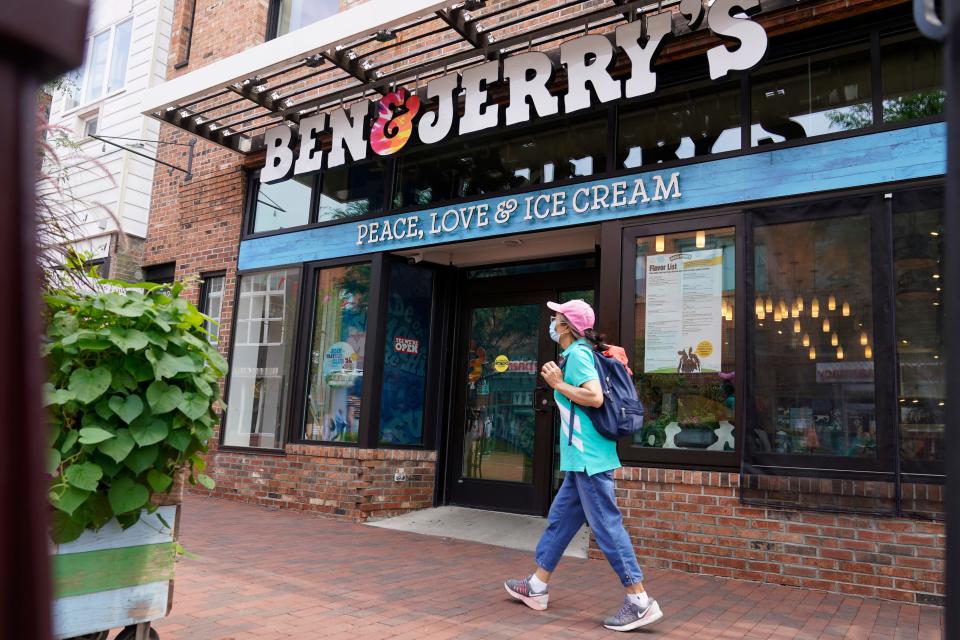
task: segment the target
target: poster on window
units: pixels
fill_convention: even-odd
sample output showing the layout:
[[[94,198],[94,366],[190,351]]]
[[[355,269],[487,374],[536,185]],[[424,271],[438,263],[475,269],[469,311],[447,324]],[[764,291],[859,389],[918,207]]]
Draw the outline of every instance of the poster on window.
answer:
[[[722,249],[693,250],[676,254],[651,255],[646,257],[646,296],[644,372],[685,374],[717,372],[721,370],[722,292]]]

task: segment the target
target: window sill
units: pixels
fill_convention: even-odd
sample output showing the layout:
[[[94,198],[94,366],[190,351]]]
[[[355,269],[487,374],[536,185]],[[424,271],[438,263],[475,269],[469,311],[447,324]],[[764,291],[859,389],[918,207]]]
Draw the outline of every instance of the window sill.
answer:
[[[61,119],[74,116],[86,110],[90,110],[99,109],[105,102],[126,92],[126,87],[122,87],[87,103],[78,104],[68,109],[58,113],[52,114],[53,118]]]

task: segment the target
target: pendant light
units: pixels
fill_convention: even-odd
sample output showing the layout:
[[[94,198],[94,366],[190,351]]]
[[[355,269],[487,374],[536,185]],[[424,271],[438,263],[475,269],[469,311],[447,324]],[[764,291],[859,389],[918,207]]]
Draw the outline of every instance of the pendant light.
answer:
[[[763,320],[766,318],[766,314],[763,310],[762,307],[757,315],[757,319],[759,320]]]
[[[794,305],[791,311],[791,317],[795,318],[799,318],[801,309],[795,305]]]
[[[798,295],[796,299],[795,304],[796,307],[801,313],[804,309],[804,301],[802,297]]]
[[[849,303],[845,301],[844,300],[842,307],[842,315],[845,317],[849,317],[851,313],[851,308]]]
[[[788,308],[784,299],[781,298],[778,304],[778,308],[782,317],[788,316],[789,312]]]
[[[811,302],[811,317],[815,318],[819,318],[820,306],[818,298],[813,298]]]
[[[705,231],[696,231],[696,240],[695,238],[696,247],[701,249],[705,247]]]
[[[837,349],[837,359],[839,360],[843,360],[844,358],[844,354],[842,346],[838,346]]]
[[[809,334],[805,333],[802,339],[802,343],[804,347],[809,347],[810,345],[810,339]]]
[[[755,301],[755,313],[759,318],[764,312],[764,308],[763,301],[761,297],[757,297]]]
[[[662,234],[655,237],[655,248],[658,253],[665,251],[665,238]]]
[[[782,316],[779,309],[774,310],[774,321],[778,323],[782,321]]]
[[[816,358],[816,350],[815,348],[811,346],[809,350],[809,359],[811,360],[815,360]]]
[[[830,331],[830,324],[829,319],[825,317],[823,320],[822,329],[824,333],[829,333]]]
[[[828,310],[833,311],[837,310],[836,309],[836,300],[835,296],[831,294],[828,298]]]
[[[864,349],[864,355],[867,360],[872,359],[872,349],[870,345],[866,345]]]
[[[773,301],[772,297],[768,296],[766,299],[765,304],[765,312],[768,313],[773,313],[774,309],[773,308]]]
[[[869,342],[869,340],[866,332],[862,330],[860,337],[860,344],[863,346],[867,346]]]
[[[801,329],[801,324],[799,319],[795,319],[794,321],[793,330],[794,333],[800,333]]]
[[[834,346],[838,346],[839,342],[838,335],[834,332],[831,337],[831,345]]]

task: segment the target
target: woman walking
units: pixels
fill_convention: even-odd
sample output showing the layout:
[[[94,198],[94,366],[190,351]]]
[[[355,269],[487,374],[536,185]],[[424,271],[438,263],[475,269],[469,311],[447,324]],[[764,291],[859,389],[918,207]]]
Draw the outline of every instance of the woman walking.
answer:
[[[536,571],[526,578],[506,580],[505,587],[510,595],[536,610],[546,610],[548,602],[548,583],[566,547],[586,521],[600,548],[625,588],[625,600],[618,613],[606,619],[603,624],[607,629],[627,631],[653,624],[663,615],[657,602],[648,596],[642,585],[642,573],[614,496],[614,470],[621,466],[615,441],[605,438],[596,431],[583,407],[600,407],[604,400],[592,352],[593,347],[603,348],[602,338],[594,331],[595,315],[591,306],[581,299],[561,304],[550,302],[546,305],[558,314],[551,319],[550,333],[553,340],[560,344],[562,368],[552,361],[542,365],[541,376],[554,391],[561,418],[560,469],[565,472],[564,480],[550,508],[547,527],[536,548]]]

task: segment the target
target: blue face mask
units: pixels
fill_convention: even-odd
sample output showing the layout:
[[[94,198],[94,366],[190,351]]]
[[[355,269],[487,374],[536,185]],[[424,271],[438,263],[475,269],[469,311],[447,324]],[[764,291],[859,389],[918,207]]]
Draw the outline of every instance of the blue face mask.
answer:
[[[552,319],[549,326],[549,331],[551,339],[555,342],[559,343],[560,335],[556,329],[556,319]]]

